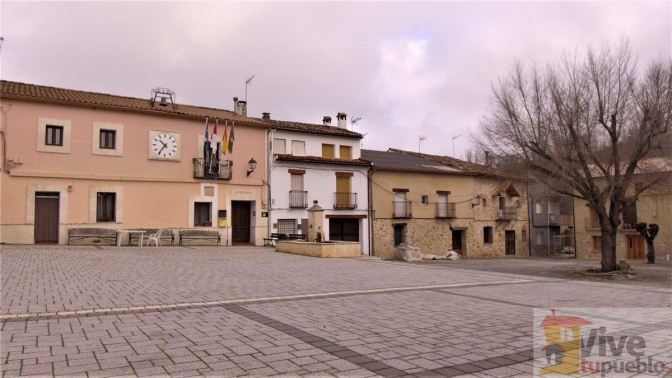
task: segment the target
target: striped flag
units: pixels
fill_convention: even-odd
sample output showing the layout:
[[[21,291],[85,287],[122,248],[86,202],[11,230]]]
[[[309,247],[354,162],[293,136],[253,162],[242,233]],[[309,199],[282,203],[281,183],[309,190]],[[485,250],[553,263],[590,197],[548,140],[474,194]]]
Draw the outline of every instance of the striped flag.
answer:
[[[212,153],[214,156],[217,152],[218,135],[217,134],[218,123],[218,119],[216,119],[214,128],[211,136],[211,140],[213,145]]]
[[[228,147],[228,152],[231,153],[233,152],[234,134],[235,119],[232,123],[232,126],[231,131],[229,136]]]
[[[205,127],[206,125],[205,134],[205,146],[206,152],[210,147],[210,145],[208,131],[209,118],[207,116],[206,118],[206,122]]]

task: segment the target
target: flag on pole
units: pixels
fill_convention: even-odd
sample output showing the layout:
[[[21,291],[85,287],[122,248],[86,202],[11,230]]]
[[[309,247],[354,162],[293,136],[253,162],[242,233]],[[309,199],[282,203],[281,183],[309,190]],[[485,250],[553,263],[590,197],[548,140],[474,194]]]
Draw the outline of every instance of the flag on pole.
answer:
[[[210,118],[206,117],[206,122],[205,127],[206,125],[205,134],[205,151],[207,151],[209,149],[210,145],[208,133],[208,127],[209,119]]]
[[[218,123],[218,119],[216,119],[215,124],[211,137],[211,142],[213,145],[212,153],[214,156],[217,152],[218,135],[217,134]]]
[[[225,155],[228,149],[228,139],[227,132],[228,120],[226,120],[225,123],[223,136],[222,145],[223,154]]]
[[[234,133],[235,119],[232,123],[232,126],[231,131],[229,137],[228,148],[228,152],[231,153],[232,153],[233,147],[234,137]]]

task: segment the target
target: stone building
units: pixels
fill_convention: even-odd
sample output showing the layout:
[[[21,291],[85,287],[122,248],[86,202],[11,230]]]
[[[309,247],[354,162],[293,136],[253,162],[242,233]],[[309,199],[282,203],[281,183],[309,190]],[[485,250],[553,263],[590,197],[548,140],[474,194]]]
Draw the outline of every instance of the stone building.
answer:
[[[388,259],[394,258],[397,245],[404,242],[418,245],[423,253],[440,255],[447,250],[454,250],[466,258],[529,256],[528,223],[526,181],[487,167],[447,157],[391,149],[387,151],[362,150],[362,159],[372,162],[370,177],[370,205],[373,210],[372,223],[372,245],[373,255]]]
[[[672,252],[672,159],[664,157],[645,159],[638,166],[640,167],[634,176],[633,183],[626,193],[630,197],[634,196],[637,188],[646,189],[638,195],[634,205],[626,209],[622,215],[616,239],[616,260],[626,259],[644,260],[646,252],[646,244],[644,238],[635,229],[636,223],[659,224],[659,232],[654,242],[658,262]],[[584,201],[575,200],[574,207],[576,226],[576,236],[577,258],[601,259],[601,232],[596,212]],[[657,184],[647,188],[643,187],[657,180],[661,180]]]

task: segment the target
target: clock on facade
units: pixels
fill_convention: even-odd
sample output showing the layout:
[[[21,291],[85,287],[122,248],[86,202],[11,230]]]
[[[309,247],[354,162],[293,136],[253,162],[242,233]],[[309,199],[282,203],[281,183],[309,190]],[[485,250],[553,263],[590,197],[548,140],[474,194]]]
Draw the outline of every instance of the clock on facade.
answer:
[[[164,131],[156,131],[152,130],[150,133],[150,159],[167,160],[180,160],[181,155],[180,150],[180,133]]]

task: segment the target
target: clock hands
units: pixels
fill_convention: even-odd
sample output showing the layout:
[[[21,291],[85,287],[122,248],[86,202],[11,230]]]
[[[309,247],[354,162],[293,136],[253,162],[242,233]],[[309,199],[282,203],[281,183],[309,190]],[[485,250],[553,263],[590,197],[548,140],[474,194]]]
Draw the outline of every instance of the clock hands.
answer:
[[[163,146],[159,151],[157,154],[160,155],[162,151],[166,148],[167,148],[167,144],[160,140],[159,141]]]

